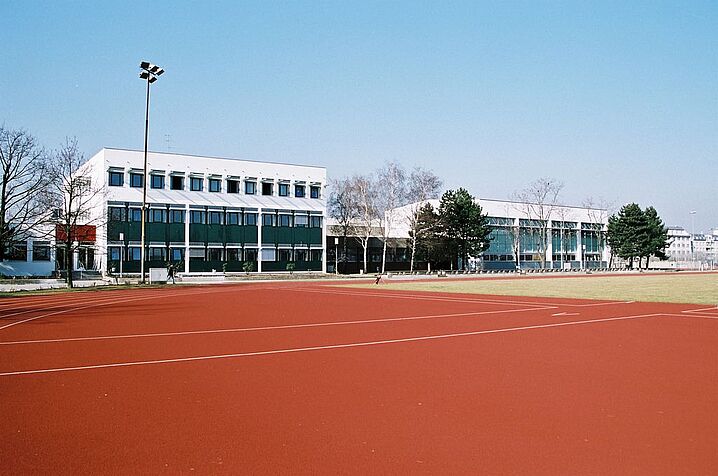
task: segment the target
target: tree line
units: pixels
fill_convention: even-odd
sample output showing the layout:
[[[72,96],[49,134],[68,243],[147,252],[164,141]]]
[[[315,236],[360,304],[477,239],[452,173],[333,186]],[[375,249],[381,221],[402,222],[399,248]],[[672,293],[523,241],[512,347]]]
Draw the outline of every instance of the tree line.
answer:
[[[413,272],[416,260],[426,261],[435,267],[458,269],[465,268],[471,258],[477,258],[490,247],[492,227],[476,199],[463,188],[445,191],[436,210],[427,200],[438,198],[441,180],[428,170],[416,169],[408,174],[397,163],[389,163],[373,174],[352,176],[334,181],[329,201],[329,215],[337,221],[340,235],[343,239],[343,249],[337,253],[337,262],[347,261],[347,237],[356,237],[363,250],[363,268],[366,273],[370,238],[379,237],[383,243],[381,272],[385,271],[387,242],[399,219],[404,220],[409,232],[410,268]],[[572,228],[565,225],[573,219],[568,208],[558,204],[563,183],[551,177],[541,177],[513,194],[505,212],[506,217],[515,212],[524,220],[524,224],[505,227],[510,235],[516,268],[520,267],[521,240],[529,240],[542,269],[547,266],[547,255],[552,239],[557,238],[560,243],[559,255],[562,261],[572,234],[583,233],[580,222]],[[614,256],[626,260],[630,269],[638,259],[638,266],[647,267],[651,256],[666,260],[665,249],[670,243],[665,226],[654,207],[643,210],[636,204],[625,205],[617,214],[609,215],[611,205],[604,200],[585,199],[583,205],[587,210],[587,219],[601,251],[607,243],[611,252],[609,266],[613,266]],[[401,206],[408,207],[402,214],[387,213]]]
[[[59,148],[50,150],[44,148],[34,136],[22,129],[13,129],[0,124],[0,261],[6,260],[13,246],[26,241],[32,237],[56,242],[58,249],[63,251],[68,285],[72,288],[73,254],[82,244],[82,225],[91,224],[100,218],[93,218],[93,206],[104,190],[101,184],[92,184],[89,177],[77,174],[85,159],[75,138],[68,138]]]

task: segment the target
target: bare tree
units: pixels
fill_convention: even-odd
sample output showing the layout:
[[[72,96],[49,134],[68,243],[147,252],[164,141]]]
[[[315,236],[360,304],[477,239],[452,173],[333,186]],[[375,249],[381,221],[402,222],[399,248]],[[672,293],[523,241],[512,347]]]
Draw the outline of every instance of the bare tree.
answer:
[[[34,137],[22,130],[11,130],[0,125],[0,174],[2,174],[0,186],[0,262],[6,257],[9,248],[14,242],[26,240],[41,223],[46,211],[40,204],[40,199],[47,187],[48,182],[47,163],[47,156],[44,151],[37,143]]]
[[[560,268],[563,269],[567,253],[567,245],[569,244],[572,231],[567,231],[567,227],[566,224],[571,215],[568,209],[564,207],[560,207],[555,211],[559,219],[558,234],[560,248],[559,252],[560,256]],[[552,239],[553,237],[553,230],[552,232]]]
[[[75,251],[86,245],[87,242],[95,240],[95,228],[106,221],[103,206],[102,208],[104,188],[101,184],[92,184],[91,171],[84,164],[84,155],[78,150],[77,139],[67,139],[64,145],[55,153],[49,168],[49,184],[46,197],[48,209],[52,210],[50,221],[54,226],[53,232],[56,238],[58,249],[63,251],[68,287],[73,287],[73,255]]]
[[[409,212],[406,218],[409,229],[409,233],[411,246],[411,252],[410,271],[414,270],[417,241],[421,239],[421,234],[431,232],[427,227],[420,227],[420,211],[429,199],[437,199],[443,184],[441,179],[432,172],[418,167],[416,167],[410,173],[407,186],[407,200],[409,203]]]
[[[328,203],[329,215],[337,221],[340,234],[343,238],[342,243],[342,250],[341,261],[346,263],[347,257],[347,241],[349,236],[356,236],[355,224],[358,217],[359,208],[356,199],[356,194],[354,193],[352,180],[348,178],[343,178],[332,182],[332,191],[329,197]],[[340,260],[337,249],[336,263],[335,265],[338,273],[338,264]]]
[[[599,250],[603,250],[606,244],[604,227],[607,225],[608,218],[615,207],[614,203],[600,197],[596,199],[592,197],[588,197],[582,201],[582,206],[588,209],[587,213],[591,224],[598,236]]]
[[[553,178],[544,177],[536,180],[523,189],[513,194],[512,198],[516,203],[517,210],[526,217],[529,233],[536,238],[535,242],[538,246],[539,257],[542,269],[546,267],[546,253],[551,235],[551,217],[558,206],[558,197],[563,187],[563,183]]]
[[[376,213],[378,218],[383,244],[381,273],[385,272],[387,245],[390,236],[396,223],[396,217],[393,210],[405,204],[406,198],[407,179],[405,171],[401,165],[395,162],[387,162],[385,166],[378,171],[374,182],[375,192]]]
[[[357,212],[355,228],[357,236],[363,248],[363,265],[364,273],[368,273],[368,248],[370,239],[373,233],[374,226],[377,222],[376,199],[376,193],[373,180],[370,176],[355,175],[351,179],[353,193],[355,194],[356,200]]]

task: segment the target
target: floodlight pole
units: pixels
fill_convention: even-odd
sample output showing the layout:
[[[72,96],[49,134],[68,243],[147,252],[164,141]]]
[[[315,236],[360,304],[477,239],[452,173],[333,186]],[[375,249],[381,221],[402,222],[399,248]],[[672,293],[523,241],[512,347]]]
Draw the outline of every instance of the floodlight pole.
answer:
[[[141,260],[140,265],[141,283],[145,285],[146,235],[147,196],[148,162],[148,140],[149,118],[150,90],[150,84],[156,81],[157,77],[163,74],[164,70],[158,66],[149,63],[143,60],[140,65],[141,72],[139,77],[146,80],[146,110],[145,125],[144,148],[143,185],[143,194],[141,214]]]
[[[147,205],[146,201],[147,191],[147,173],[148,139],[149,117],[150,87],[150,77],[148,74],[146,81],[146,110],[144,142],[144,155],[143,178],[143,194],[141,214],[141,264],[140,268],[141,276],[141,283],[145,285],[145,261],[146,219],[146,211]]]

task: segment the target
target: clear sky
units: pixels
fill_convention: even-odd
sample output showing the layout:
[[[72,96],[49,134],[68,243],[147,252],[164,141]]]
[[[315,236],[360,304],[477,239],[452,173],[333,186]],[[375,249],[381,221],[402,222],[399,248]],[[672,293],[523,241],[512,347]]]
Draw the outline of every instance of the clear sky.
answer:
[[[162,65],[167,71],[152,87],[150,150],[327,166],[330,178],[375,169],[388,160],[430,168],[443,178],[447,188],[465,187],[476,197],[503,199],[542,175],[564,181],[562,202],[579,206],[585,197],[602,197],[618,205],[629,202],[655,206],[668,224],[691,228],[690,210],[695,210],[695,231],[718,227],[718,1],[420,2],[330,1],[326,2],[36,1],[4,1],[0,3],[0,124],[29,131],[48,147],[57,147],[66,136],[76,136],[87,157],[103,147],[143,148],[145,84],[137,77],[141,59]]]

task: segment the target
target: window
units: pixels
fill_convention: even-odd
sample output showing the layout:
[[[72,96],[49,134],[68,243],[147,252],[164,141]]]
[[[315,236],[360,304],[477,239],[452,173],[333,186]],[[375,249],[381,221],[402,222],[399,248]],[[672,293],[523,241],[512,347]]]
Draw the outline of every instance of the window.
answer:
[[[295,225],[293,226],[298,227],[307,227],[308,225],[308,220],[309,220],[307,215],[295,215],[294,219]]]
[[[169,213],[170,223],[184,223],[185,217],[185,212],[182,210],[170,210]]]
[[[191,210],[190,213],[190,223],[195,224],[204,224],[205,222],[205,212],[203,211],[195,210]]]
[[[310,217],[311,221],[311,225],[309,225],[313,228],[321,228],[322,226],[322,217],[320,216],[312,216]]]
[[[170,185],[170,189],[173,190],[183,190],[184,188],[184,177],[180,176],[171,176]]]
[[[134,173],[130,173],[130,187],[137,188],[142,187],[143,185],[143,181],[144,177],[142,174]]]
[[[244,249],[244,260],[247,261],[257,261],[258,256],[258,250],[254,248]]]
[[[33,252],[32,261],[50,261],[50,247],[48,242],[35,241],[33,244]]]
[[[269,182],[263,182],[262,185],[262,195],[270,195],[270,197],[273,193],[273,183]]]
[[[199,177],[191,177],[190,180],[190,190],[193,191],[202,191],[203,189],[203,179]]]
[[[245,181],[245,194],[250,195],[252,195],[256,194],[256,182],[252,181]]]
[[[239,193],[239,181],[237,180],[228,179],[227,182],[227,193],[230,193],[235,194]]]
[[[211,261],[223,261],[223,250],[220,248],[211,248],[207,250],[208,252],[208,260]]]
[[[292,261],[291,250],[284,249],[280,249],[279,251],[278,249],[278,260],[281,261]]]
[[[164,223],[166,220],[166,210],[162,209],[150,209],[149,212],[149,221],[155,223]]]
[[[312,249],[314,250],[310,250],[310,260],[313,261],[321,261],[322,259],[322,250],[320,249]]]
[[[156,189],[164,189],[165,185],[165,177],[161,175],[151,175],[151,188]]]
[[[291,227],[292,217],[293,216],[285,214],[281,214],[278,216],[279,222],[278,226],[285,227]]]
[[[205,261],[205,252],[204,248],[190,248],[190,261]]]
[[[141,222],[142,218],[141,211],[141,209],[137,208],[130,208],[129,211],[129,221],[136,222]]]
[[[115,172],[111,171],[110,173],[109,171],[109,185],[112,186],[122,186],[123,184],[124,173],[122,172]]]
[[[170,248],[170,252],[171,260],[174,261],[184,261],[185,252],[184,248]]]
[[[320,198],[320,187],[318,186],[311,186],[310,189],[310,196],[312,199],[316,199]]]
[[[111,221],[125,221],[125,209],[120,207],[108,207],[108,213],[110,222]]]
[[[261,251],[261,255],[262,261],[275,261],[276,257],[276,250],[272,248],[268,248],[270,249],[262,249]]]
[[[212,192],[221,192],[221,180],[217,179],[209,179],[209,191]]]
[[[149,249],[149,254],[148,259],[152,261],[166,261],[166,249],[164,248],[153,247]]]
[[[238,212],[228,212],[226,215],[226,224],[231,225],[239,225],[240,215]]]
[[[141,251],[140,247],[129,247],[128,250],[128,261],[140,261],[141,257]]]
[[[244,216],[244,225],[256,226],[257,224],[257,214],[255,213],[245,213]]]
[[[306,197],[305,196],[305,186],[303,185],[295,185],[295,197],[300,198]]]
[[[275,226],[276,220],[276,215],[272,214],[263,214],[262,217],[262,225],[265,226]]]
[[[241,251],[243,250],[236,248],[231,248],[226,250],[227,261],[241,261]]]
[[[283,196],[284,197],[289,196],[289,184],[285,183],[280,183],[278,186],[278,192],[279,196]]]
[[[299,249],[295,250],[295,261],[300,262],[308,261],[307,260],[307,250],[302,249]]]
[[[218,211],[210,211],[209,214],[209,223],[212,224],[222,224],[222,212]]]
[[[121,248],[119,247],[110,247],[109,250],[109,259],[112,261],[118,261],[120,260],[121,252]]]

